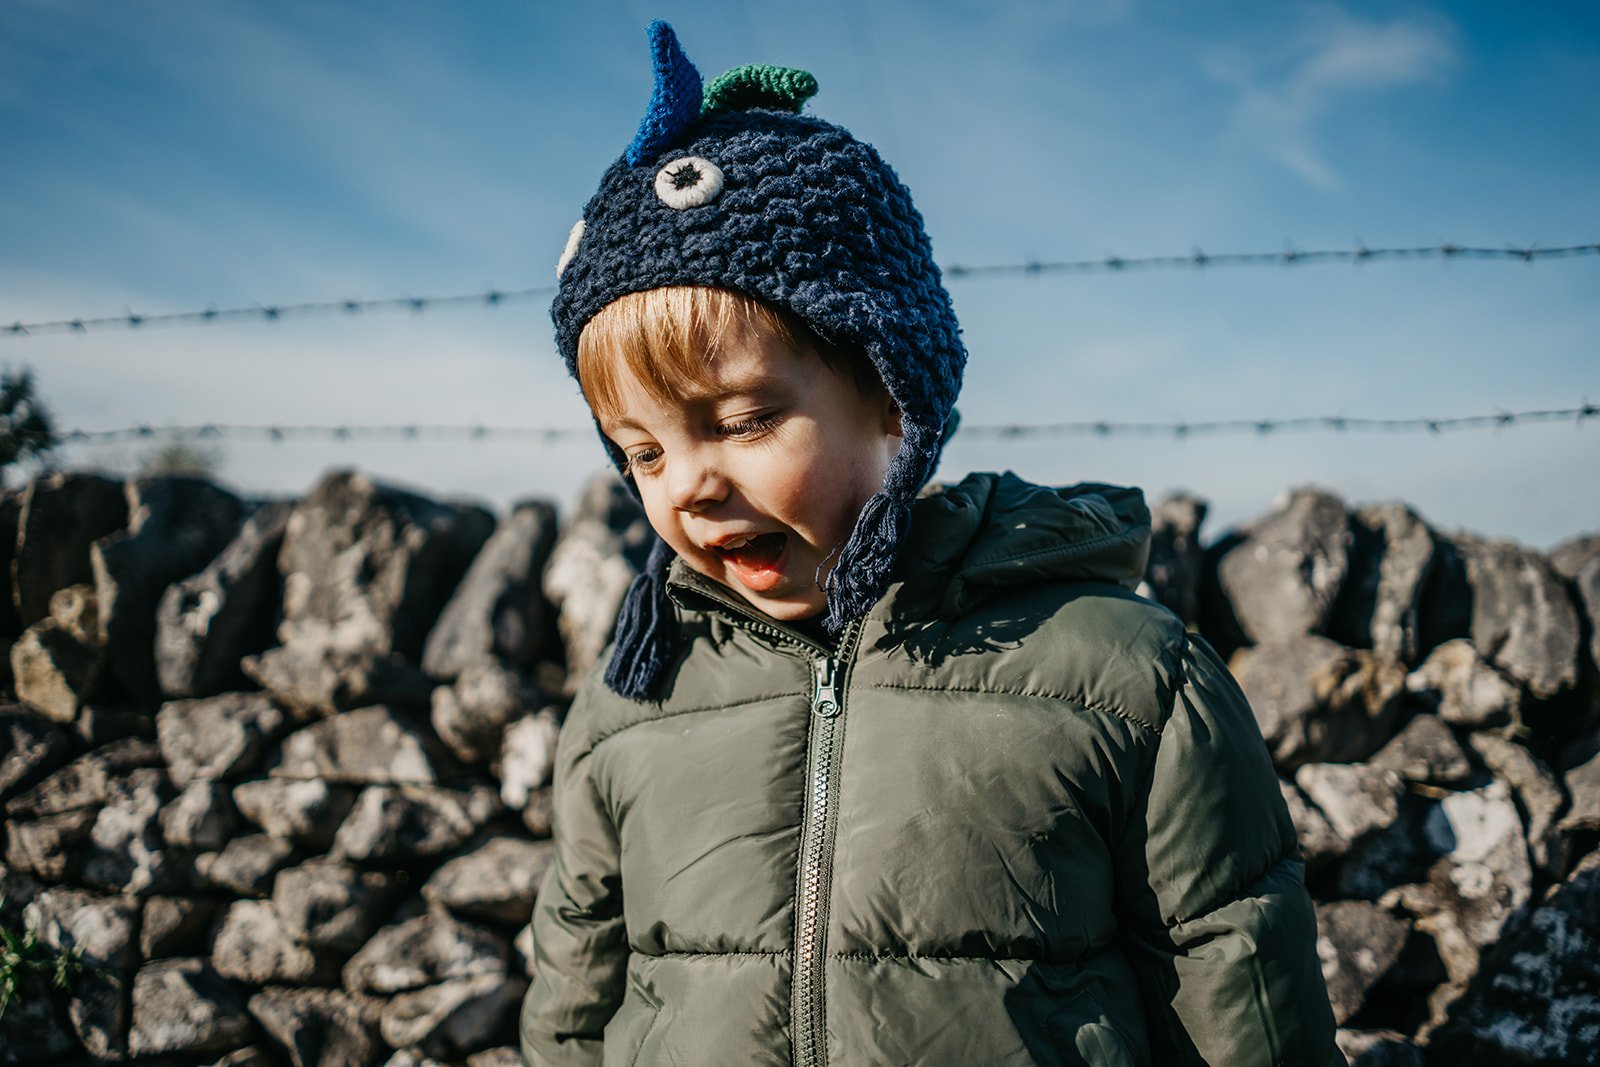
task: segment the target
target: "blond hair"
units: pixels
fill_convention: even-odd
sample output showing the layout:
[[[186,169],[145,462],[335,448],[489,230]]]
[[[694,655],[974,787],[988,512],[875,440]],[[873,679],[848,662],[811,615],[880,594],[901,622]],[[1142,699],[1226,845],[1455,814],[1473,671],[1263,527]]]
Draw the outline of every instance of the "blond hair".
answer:
[[[577,347],[577,371],[581,388],[591,409],[603,419],[621,414],[621,375],[625,369],[657,403],[673,404],[691,391],[711,389],[715,383],[714,365],[726,346],[754,334],[771,336],[793,351],[814,353],[833,369],[847,371],[864,395],[874,395],[885,387],[867,359],[822,340],[794,314],[732,290],[703,286],[667,286],[626,294],[608,303],[582,328]]]

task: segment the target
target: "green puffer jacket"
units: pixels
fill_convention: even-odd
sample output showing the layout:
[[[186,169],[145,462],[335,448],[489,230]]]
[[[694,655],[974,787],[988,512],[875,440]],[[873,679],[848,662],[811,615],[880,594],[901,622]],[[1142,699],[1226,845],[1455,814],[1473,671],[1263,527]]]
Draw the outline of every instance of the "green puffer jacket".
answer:
[[[560,737],[555,795],[557,859],[535,909],[536,978],[522,1009],[522,1052],[531,1065],[996,1065],[1341,1064],[1292,826],[1250,708],[1215,654],[1165,610],[1133,594],[1148,552],[1149,516],[1139,491],[1094,485],[1054,490],[987,473],[922,497],[890,592],[830,650],[751,611],[731,592],[676,565],[670,581],[683,624],[680,660],[655,703],[614,697],[594,676],[577,698]]]

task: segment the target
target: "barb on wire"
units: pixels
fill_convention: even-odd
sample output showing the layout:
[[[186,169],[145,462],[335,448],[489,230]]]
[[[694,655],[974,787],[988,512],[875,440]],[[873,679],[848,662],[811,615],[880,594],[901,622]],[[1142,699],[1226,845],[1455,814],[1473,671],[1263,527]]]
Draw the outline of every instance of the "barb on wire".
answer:
[[[996,276],[1110,272],[1161,269],[1204,269],[1215,266],[1290,266],[1342,262],[1358,264],[1382,261],[1475,259],[1532,263],[1536,261],[1600,255],[1600,243],[1544,246],[1471,247],[1447,242],[1428,246],[1372,248],[1360,244],[1349,250],[1300,250],[1290,246],[1275,252],[1243,253],[1207,253],[1197,248],[1188,254],[1129,257],[1114,255],[1091,259],[972,265],[954,264],[943,267],[944,275],[954,279]],[[349,299],[316,301],[145,315],[131,310],[121,315],[0,324],[0,336],[22,336],[150,326],[197,325],[222,321],[276,322],[283,319],[401,309],[419,313],[435,307],[462,306],[496,307],[502,304],[553,295],[555,285],[439,296],[407,296],[365,300]]]
[[[1200,435],[1249,434],[1265,436],[1281,432],[1330,431],[1341,432],[1443,432],[1506,427],[1521,424],[1571,420],[1580,426],[1588,419],[1600,417],[1600,405],[1585,402],[1577,407],[1438,418],[1364,418],[1341,415],[1167,422],[1126,422],[1101,420],[1051,423],[962,424],[957,437],[1007,439],[1069,435],[1122,436],[1170,436],[1181,440]],[[155,437],[173,440],[223,437],[266,440],[277,444],[292,439],[328,439],[340,441],[392,439],[457,439],[477,442],[492,439],[534,440],[547,443],[576,438],[592,440],[594,427],[516,427],[473,425],[231,425],[208,423],[202,425],[159,427],[141,425],[108,430],[72,430],[61,435],[62,442],[101,445]]]

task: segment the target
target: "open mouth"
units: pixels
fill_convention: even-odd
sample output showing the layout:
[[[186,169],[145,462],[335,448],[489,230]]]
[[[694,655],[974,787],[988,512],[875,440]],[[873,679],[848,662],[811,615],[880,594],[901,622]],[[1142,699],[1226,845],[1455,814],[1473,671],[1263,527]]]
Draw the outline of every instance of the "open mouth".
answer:
[[[746,588],[759,593],[771,591],[782,582],[784,569],[789,553],[789,536],[785,533],[773,532],[732,539],[713,548],[725,563],[729,572]]]
[[[775,532],[755,535],[745,538],[734,539],[724,544],[715,546],[715,551],[731,564],[745,569],[758,570],[771,568],[782,555],[787,543],[787,534]]]

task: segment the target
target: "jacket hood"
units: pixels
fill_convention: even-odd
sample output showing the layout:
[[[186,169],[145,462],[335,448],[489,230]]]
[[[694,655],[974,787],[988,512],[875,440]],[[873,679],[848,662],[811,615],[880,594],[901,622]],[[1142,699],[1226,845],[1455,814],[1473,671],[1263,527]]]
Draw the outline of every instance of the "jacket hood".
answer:
[[[1150,546],[1151,518],[1140,489],[1086,482],[1062,488],[1039,486],[1007,472],[970,474],[957,484],[930,489],[914,506],[911,533],[900,558],[890,596],[897,610],[951,617],[965,613],[992,596],[1012,587],[1068,580],[1103,581],[1134,589],[1143,578]]]

